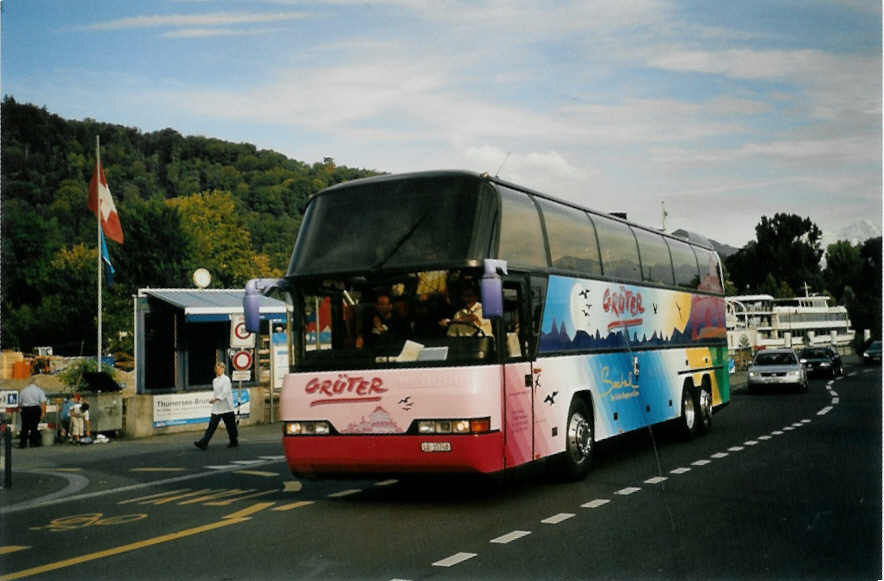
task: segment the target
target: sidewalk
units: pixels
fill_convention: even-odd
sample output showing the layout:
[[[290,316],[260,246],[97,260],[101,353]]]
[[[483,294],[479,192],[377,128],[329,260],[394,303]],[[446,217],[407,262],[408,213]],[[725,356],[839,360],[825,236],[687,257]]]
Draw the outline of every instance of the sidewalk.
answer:
[[[201,437],[201,432],[189,432],[154,436],[149,438],[112,440],[108,443],[86,445],[58,444],[33,448],[19,449],[17,437],[12,441],[12,486],[8,489],[2,488],[3,481],[0,477],[0,509],[36,499],[41,499],[87,483],[86,491],[101,489],[103,481],[93,482],[86,478],[87,473],[75,467],[100,467],[104,477],[121,461],[131,464],[140,454],[145,456],[168,451],[170,456],[186,451],[204,455],[207,459],[226,452],[233,452],[241,456],[248,455],[250,445],[261,444],[264,451],[276,444],[279,456],[283,454],[281,442],[281,423],[242,426],[239,431],[240,447],[234,451],[226,450],[227,435],[224,430],[216,431],[208,452],[201,452],[193,447],[193,441]],[[4,453],[0,444],[0,455]]]

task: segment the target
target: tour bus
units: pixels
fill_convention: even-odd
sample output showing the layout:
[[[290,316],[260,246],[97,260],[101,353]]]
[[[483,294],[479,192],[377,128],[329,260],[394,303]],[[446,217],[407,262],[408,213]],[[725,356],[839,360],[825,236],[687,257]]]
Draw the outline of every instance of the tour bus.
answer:
[[[287,301],[292,368],[283,381],[280,404],[285,456],[293,474],[310,477],[349,477],[425,473],[495,473],[547,458],[567,478],[585,477],[598,441],[662,422],[674,421],[688,438],[709,430],[713,413],[729,401],[724,297],[720,262],[709,241],[700,236],[675,237],[490,176],[460,171],[434,171],[359,179],[327,188],[309,200],[285,278],[249,280],[244,301],[248,327],[257,331],[257,294],[276,294]]]

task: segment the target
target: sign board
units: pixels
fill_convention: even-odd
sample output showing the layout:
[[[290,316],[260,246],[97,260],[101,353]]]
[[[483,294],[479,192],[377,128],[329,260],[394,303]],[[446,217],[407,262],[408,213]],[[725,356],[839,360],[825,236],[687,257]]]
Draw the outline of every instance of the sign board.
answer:
[[[280,390],[282,386],[285,375],[289,372],[289,362],[288,335],[284,332],[275,332],[272,334],[271,357],[272,385],[274,390]]]
[[[153,395],[154,408],[153,413],[153,424],[155,428],[197,423],[204,423],[209,421],[212,405],[210,401],[213,392],[195,392],[197,393]]]
[[[244,315],[238,314],[230,314],[231,323],[230,348],[246,348],[251,349],[255,347],[255,335],[246,330],[245,319]]]
[[[4,390],[0,392],[0,409],[5,408],[18,408],[19,404],[19,392],[15,390]]]
[[[244,389],[233,389],[234,403],[234,408],[239,418],[248,418],[250,414],[250,393],[248,389],[242,388]]]

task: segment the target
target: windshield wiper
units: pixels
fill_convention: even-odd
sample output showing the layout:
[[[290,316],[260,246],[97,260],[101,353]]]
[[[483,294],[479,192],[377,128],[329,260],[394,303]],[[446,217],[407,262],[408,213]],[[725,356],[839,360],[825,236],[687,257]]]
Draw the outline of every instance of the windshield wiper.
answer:
[[[372,270],[379,270],[398,252],[405,243],[413,234],[430,213],[433,208],[428,208],[413,225],[396,243],[388,254],[380,261],[371,267]]]

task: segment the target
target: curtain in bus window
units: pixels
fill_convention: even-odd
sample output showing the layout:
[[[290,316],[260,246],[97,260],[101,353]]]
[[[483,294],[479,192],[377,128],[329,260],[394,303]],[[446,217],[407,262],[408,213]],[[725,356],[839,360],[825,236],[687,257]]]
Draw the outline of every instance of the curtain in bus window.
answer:
[[[499,256],[513,265],[545,268],[547,264],[546,253],[539,216],[536,207],[533,202],[527,195],[503,187],[499,187],[502,205]]]
[[[675,271],[676,284],[680,286],[692,289],[697,289],[700,281],[700,275],[696,257],[690,245],[684,242],[671,239],[665,240],[669,246]]]
[[[543,200],[538,200],[545,222],[551,257],[551,263],[553,267],[585,274],[601,275],[601,264],[594,229],[585,212],[566,206]]]
[[[718,256],[716,252],[698,248],[694,248],[700,267],[700,277],[699,290],[701,290],[718,293],[723,293]]]
[[[638,251],[635,238],[627,224],[594,214],[592,217],[597,231],[604,276],[621,279],[641,281]]]
[[[639,228],[632,228],[638,242],[642,267],[643,281],[670,285],[674,284],[672,264],[668,248],[662,236]]]

